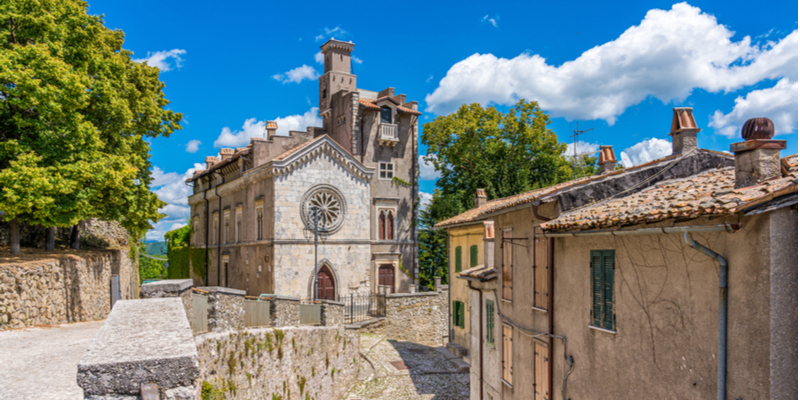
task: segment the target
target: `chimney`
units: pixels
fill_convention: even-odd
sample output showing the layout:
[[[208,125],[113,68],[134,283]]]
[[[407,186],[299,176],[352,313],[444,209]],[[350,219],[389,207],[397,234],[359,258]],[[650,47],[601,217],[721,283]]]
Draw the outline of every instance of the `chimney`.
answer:
[[[276,121],[267,121],[265,126],[266,134],[266,138],[271,140],[274,135],[275,137],[278,126]]]
[[[487,200],[485,189],[477,189],[476,191],[475,202],[474,200],[475,207],[479,207],[486,204]]]
[[[741,136],[746,141],[730,144],[730,151],[735,154],[735,188],[750,187],[761,181],[781,175],[780,150],[786,148],[786,140],[772,140],[774,133],[774,124],[769,118],[753,118],[746,121],[741,131]]]
[[[233,148],[223,148],[221,149],[220,150],[220,154],[221,158],[223,161],[228,159],[232,157],[234,150]]]
[[[494,237],[495,239],[494,225],[493,221],[484,221],[484,265],[488,268],[492,268],[494,265]]]
[[[670,134],[672,137],[673,150],[672,155],[685,154],[697,148],[697,133],[700,131],[693,116],[693,108],[688,107],[673,108],[673,119]]]
[[[617,162],[612,146],[608,145],[609,146],[601,146],[598,162],[598,175],[606,174],[615,170]]]
[[[391,87],[389,87],[379,92],[377,96],[379,99],[387,96],[393,98],[394,96],[394,92],[395,88]]]
[[[213,156],[207,156],[205,160],[207,168],[205,169],[211,169],[211,168],[215,163],[220,161],[221,160],[217,157]]]

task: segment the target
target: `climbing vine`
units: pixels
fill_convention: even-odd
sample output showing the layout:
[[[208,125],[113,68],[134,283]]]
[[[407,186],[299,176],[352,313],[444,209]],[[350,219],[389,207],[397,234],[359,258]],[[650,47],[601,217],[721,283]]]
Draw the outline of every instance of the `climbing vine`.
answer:
[[[168,279],[187,279],[191,277],[190,270],[190,266],[195,275],[201,277],[205,276],[206,254],[205,249],[192,247],[190,246],[191,228],[187,226],[168,232],[164,235],[167,242],[167,249],[169,266],[168,271]]]

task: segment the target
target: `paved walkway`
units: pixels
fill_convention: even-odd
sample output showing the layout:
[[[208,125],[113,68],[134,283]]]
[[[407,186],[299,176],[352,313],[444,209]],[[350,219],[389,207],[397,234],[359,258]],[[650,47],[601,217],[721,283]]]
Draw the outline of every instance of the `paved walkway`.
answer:
[[[348,399],[416,399],[432,400],[469,399],[469,372],[459,372],[457,367],[441,352],[441,348],[426,346],[411,342],[388,340],[382,336],[369,334],[361,334],[361,353],[367,355],[369,362],[362,362],[359,380],[343,398]]]
[[[76,384],[77,365],[81,357],[102,325],[103,321],[88,322],[0,331],[0,399],[26,400],[31,399],[56,399],[60,400],[83,399],[83,390]]]

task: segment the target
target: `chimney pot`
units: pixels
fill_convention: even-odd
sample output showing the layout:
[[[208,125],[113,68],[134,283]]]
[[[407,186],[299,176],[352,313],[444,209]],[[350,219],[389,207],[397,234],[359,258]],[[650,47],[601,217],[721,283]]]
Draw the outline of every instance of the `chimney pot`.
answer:
[[[693,108],[689,107],[678,107],[673,109],[673,119],[670,134],[672,137],[673,151],[673,155],[678,154],[684,154],[698,148],[697,143],[697,133],[700,131],[693,116]]]
[[[487,198],[485,190],[481,188],[476,190],[475,205],[475,207],[479,207],[487,203]]]
[[[232,157],[234,150],[233,148],[222,148],[220,151],[220,156],[223,161],[228,159]]]
[[[598,174],[605,174],[614,171],[617,163],[614,152],[612,146],[608,145],[609,146],[601,146],[598,162]]]
[[[267,139],[271,139],[272,137],[276,135],[276,132],[278,128],[278,125],[276,121],[267,121],[265,126],[266,134]]]
[[[218,157],[212,156],[207,156],[205,160],[207,168],[208,169],[210,169],[215,163],[220,161]]]
[[[745,141],[731,144],[730,149],[735,155],[735,188],[750,187],[760,182],[781,175],[780,150],[786,148],[786,140],[770,140],[774,134],[774,125],[770,119],[761,117],[747,120],[743,126],[741,133]]]

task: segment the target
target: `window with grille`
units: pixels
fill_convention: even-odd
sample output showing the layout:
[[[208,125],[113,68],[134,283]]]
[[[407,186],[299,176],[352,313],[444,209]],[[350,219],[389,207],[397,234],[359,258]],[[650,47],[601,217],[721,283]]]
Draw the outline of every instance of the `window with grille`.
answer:
[[[213,213],[213,227],[212,236],[214,239],[214,244],[218,244],[219,242],[219,216],[218,212],[214,212],[216,213]]]
[[[393,178],[394,176],[394,167],[393,163],[388,162],[380,162],[379,165],[379,178],[381,179],[385,179],[389,180]]]
[[[473,244],[470,248],[470,268],[474,267],[478,265],[478,246]]]
[[[224,234],[223,240],[224,244],[229,242],[229,227],[230,213],[227,209],[224,214],[224,225],[223,236]]]
[[[593,326],[609,330],[615,330],[615,317],[613,311],[614,274],[615,266],[615,254],[614,250],[591,250],[592,299],[593,303],[591,313]]]
[[[457,273],[462,271],[462,248],[463,247],[459,246],[455,248],[455,272]]]
[[[243,231],[242,210],[237,208],[236,213],[236,223],[235,242],[239,242],[243,240]]]
[[[262,240],[263,238],[263,208],[257,208],[256,211],[256,225],[257,223],[256,232],[257,240]]]
[[[464,327],[464,319],[465,310],[464,303],[460,301],[453,301],[453,325],[459,327],[463,329]]]
[[[494,344],[494,318],[495,308],[494,301],[490,300],[486,300],[486,344]]]

